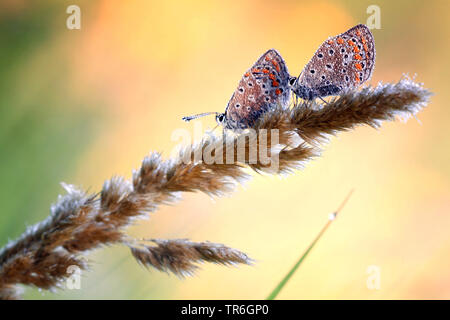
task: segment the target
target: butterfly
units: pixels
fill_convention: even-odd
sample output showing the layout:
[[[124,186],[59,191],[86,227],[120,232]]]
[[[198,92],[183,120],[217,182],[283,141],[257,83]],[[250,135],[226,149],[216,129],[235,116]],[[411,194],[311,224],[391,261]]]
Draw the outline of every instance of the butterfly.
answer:
[[[296,96],[305,100],[312,100],[332,95],[337,95],[346,89],[356,87],[370,79],[375,65],[375,45],[373,35],[367,26],[360,24],[337,36],[328,39],[319,47],[312,58],[305,67],[297,79],[290,84],[292,90]]]
[[[217,123],[227,129],[243,129],[252,127],[257,119],[265,112],[272,109],[278,105],[285,106],[289,104],[291,93],[289,82],[292,78],[290,76],[285,62],[279,53],[274,49],[270,49],[262,55],[248,71],[244,74],[232,96],[228,103],[224,113],[212,112],[203,113],[187,117],[183,117],[183,120],[188,121],[207,115],[215,114]]]

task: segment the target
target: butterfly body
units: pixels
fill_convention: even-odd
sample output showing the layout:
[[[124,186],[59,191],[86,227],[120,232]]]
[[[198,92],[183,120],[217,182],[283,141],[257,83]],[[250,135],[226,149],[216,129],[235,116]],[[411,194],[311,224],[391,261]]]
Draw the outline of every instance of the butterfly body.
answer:
[[[307,100],[311,100],[332,95],[337,95],[346,89],[356,87],[370,79],[375,63],[375,47],[373,35],[365,25],[360,24],[337,36],[330,38],[321,45],[292,86],[292,90],[297,97]]]
[[[316,98],[320,97],[324,97],[337,94],[342,90],[336,85],[328,85],[322,86],[315,88],[311,88],[304,85],[297,85],[294,92],[297,96],[297,97],[301,98],[305,100],[313,100]]]

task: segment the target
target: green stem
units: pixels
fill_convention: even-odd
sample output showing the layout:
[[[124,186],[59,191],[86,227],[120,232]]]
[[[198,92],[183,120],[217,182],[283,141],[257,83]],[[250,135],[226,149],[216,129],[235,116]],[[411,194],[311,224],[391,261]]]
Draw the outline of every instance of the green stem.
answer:
[[[330,216],[330,218],[323,228],[297,262],[284,278],[282,279],[276,287],[269,295],[266,299],[271,300],[275,299],[279,293],[289,280],[298,268],[321,237],[334,220],[337,215],[343,207],[351,195],[353,191],[352,190],[341,205],[337,211]]]

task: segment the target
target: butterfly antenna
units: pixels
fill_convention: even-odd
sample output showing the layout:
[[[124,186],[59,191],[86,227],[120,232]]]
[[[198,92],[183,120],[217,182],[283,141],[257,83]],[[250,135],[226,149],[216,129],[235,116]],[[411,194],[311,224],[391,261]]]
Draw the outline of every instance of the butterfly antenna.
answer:
[[[208,113],[203,113],[190,116],[183,117],[182,120],[183,120],[187,122],[188,122],[195,119],[209,115],[216,114],[217,116],[218,112],[206,112]]]

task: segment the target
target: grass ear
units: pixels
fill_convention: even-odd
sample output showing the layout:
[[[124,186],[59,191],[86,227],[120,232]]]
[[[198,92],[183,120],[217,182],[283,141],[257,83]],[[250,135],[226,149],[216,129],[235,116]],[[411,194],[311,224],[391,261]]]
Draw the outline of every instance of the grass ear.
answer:
[[[320,154],[322,143],[331,135],[351,130],[360,125],[366,125],[378,128],[383,121],[392,121],[399,117],[406,118],[413,116],[427,104],[431,93],[421,85],[405,77],[396,84],[380,84],[374,88],[366,87],[360,91],[354,90],[344,92],[340,97],[333,99],[326,105],[317,105],[313,102],[296,103],[292,109],[278,108],[265,113],[255,124],[253,129],[257,133],[266,132],[266,145],[262,145],[264,140],[256,139],[256,146],[247,142],[248,134],[237,134],[224,142],[222,137],[208,135],[201,142],[188,146],[175,158],[163,160],[158,152],[144,158],[139,169],[134,171],[131,181],[121,177],[114,177],[105,181],[99,193],[89,194],[71,185],[64,185],[67,194],[59,196],[46,220],[29,227],[18,239],[10,242],[0,250],[0,298],[20,298],[20,284],[46,289],[57,287],[68,277],[67,268],[73,265],[82,269],[87,267],[83,257],[93,250],[109,245],[121,244],[132,248],[132,253],[136,260],[142,264],[178,274],[189,274],[199,262],[205,261],[224,265],[249,264],[252,260],[241,252],[224,246],[218,251],[213,250],[217,245],[174,240],[156,242],[156,246],[137,246],[138,242],[127,235],[126,230],[134,222],[158,210],[161,205],[177,202],[181,192],[202,192],[212,196],[220,196],[234,190],[238,182],[251,177],[245,169],[249,167],[256,171],[264,171],[270,167],[275,170],[266,171],[272,174],[290,173]],[[266,153],[277,158],[277,167],[273,168],[259,157],[250,162],[249,156],[255,147],[259,151],[263,146]],[[211,149],[212,163],[196,160],[197,153],[203,155],[206,149]],[[291,271],[295,271],[318,239],[318,237]],[[275,133],[279,136],[276,146],[267,145]],[[230,149],[234,151],[230,162],[224,162]],[[241,158],[236,156],[239,150],[243,151],[245,156]],[[192,119],[215,112],[188,117]],[[301,143],[293,143],[295,135]]]

